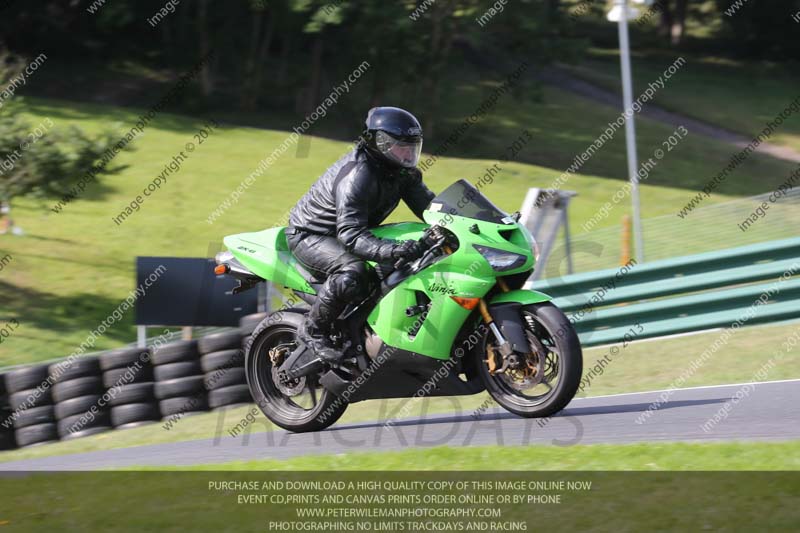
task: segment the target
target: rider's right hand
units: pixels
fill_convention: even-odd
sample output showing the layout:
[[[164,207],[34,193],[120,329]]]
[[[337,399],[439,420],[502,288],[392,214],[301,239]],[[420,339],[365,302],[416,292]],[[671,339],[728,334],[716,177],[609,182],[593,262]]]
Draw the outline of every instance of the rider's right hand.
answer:
[[[392,255],[393,259],[402,259],[406,261],[412,261],[422,256],[424,252],[423,246],[417,241],[411,240],[407,240],[395,245],[392,250]]]

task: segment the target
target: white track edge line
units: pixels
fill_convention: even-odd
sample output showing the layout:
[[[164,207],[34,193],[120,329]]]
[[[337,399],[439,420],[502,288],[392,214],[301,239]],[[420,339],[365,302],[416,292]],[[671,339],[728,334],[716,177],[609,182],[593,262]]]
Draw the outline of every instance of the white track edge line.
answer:
[[[713,389],[731,387],[750,385],[760,385],[795,382],[800,382],[800,378],[794,378],[791,379],[755,382],[750,382],[704,386],[700,386],[680,388],[664,389],[647,391],[623,393],[596,396],[578,397],[574,398],[573,401],[582,400],[587,400],[603,398],[610,398],[622,396],[638,395],[674,391],[685,391],[692,390]]]

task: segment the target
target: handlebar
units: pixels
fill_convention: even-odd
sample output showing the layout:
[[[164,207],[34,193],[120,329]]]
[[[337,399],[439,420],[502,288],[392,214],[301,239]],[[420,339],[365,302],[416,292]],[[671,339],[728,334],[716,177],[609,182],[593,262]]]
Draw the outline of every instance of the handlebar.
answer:
[[[446,243],[446,237],[443,236],[438,239],[425,251],[421,257],[412,262],[410,262],[404,258],[399,259],[394,265],[394,269],[397,270],[413,264],[419,265],[424,263],[428,258],[431,255],[436,251],[442,248]]]
[[[427,227],[419,241],[423,246],[427,246],[427,248],[421,257],[415,260],[411,261],[405,258],[401,258],[396,261],[393,266],[393,270],[399,270],[413,264],[411,263],[421,264],[435,251],[444,247],[447,243],[447,236],[441,232],[441,227],[437,225]]]

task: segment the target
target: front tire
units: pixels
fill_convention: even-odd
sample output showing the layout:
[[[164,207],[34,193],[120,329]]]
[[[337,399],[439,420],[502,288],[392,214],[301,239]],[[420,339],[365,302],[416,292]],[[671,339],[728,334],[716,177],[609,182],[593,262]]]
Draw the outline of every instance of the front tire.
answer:
[[[316,375],[304,377],[297,387],[288,394],[285,385],[282,390],[275,382],[270,350],[291,351],[296,347],[296,333],[304,318],[302,314],[296,312],[282,311],[279,316],[270,315],[257,326],[249,340],[246,349],[245,369],[248,385],[253,399],[267,418],[280,427],[293,432],[307,432],[323,430],[336,422],[346,410],[348,404],[329,391],[319,386]]]
[[[577,334],[565,314],[550,302],[524,306],[521,311],[521,321],[531,343],[531,351],[538,354],[533,357],[532,365],[543,369],[541,375],[530,370],[491,374],[487,361],[491,357],[495,357],[497,367],[502,365],[501,356],[487,349],[493,338],[490,331],[484,338],[484,344],[477,351],[479,373],[487,390],[495,401],[508,411],[526,418],[548,417],[562,410],[574,398],[580,383],[583,362],[581,346]],[[535,339],[545,352],[542,365],[538,366],[540,354]]]

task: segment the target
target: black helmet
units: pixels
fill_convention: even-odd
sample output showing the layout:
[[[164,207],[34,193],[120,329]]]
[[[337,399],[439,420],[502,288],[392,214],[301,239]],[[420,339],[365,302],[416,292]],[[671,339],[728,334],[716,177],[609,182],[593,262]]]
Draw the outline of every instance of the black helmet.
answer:
[[[365,147],[380,158],[392,164],[408,168],[412,168],[417,165],[422,147],[422,129],[418,120],[410,113],[402,109],[393,107],[377,107],[370,110],[366,119],[363,136]]]

